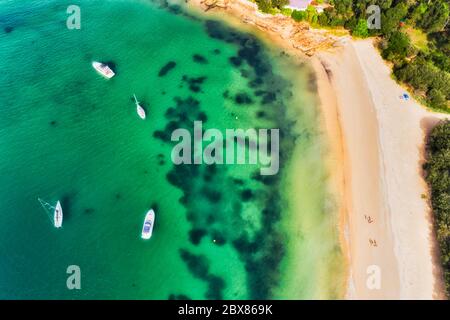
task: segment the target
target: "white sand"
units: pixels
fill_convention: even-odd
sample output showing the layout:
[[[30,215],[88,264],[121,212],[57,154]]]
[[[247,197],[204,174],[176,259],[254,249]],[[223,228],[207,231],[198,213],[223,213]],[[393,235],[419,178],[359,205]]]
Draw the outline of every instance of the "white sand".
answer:
[[[344,138],[346,178],[345,183],[345,191],[348,203],[347,230],[347,238],[349,247],[350,271],[348,298],[375,299],[423,299],[440,298],[442,291],[439,275],[439,267],[434,267],[433,259],[436,255],[430,220],[431,213],[427,201],[422,197],[428,193],[421,172],[425,132],[446,115],[430,113],[413,100],[407,102],[398,98],[406,91],[391,79],[390,71],[369,39],[364,41],[350,41],[340,53],[322,53],[318,56],[332,74],[331,81],[337,92],[339,116]],[[380,266],[381,273],[381,288],[370,290],[365,283],[368,277],[367,268],[372,265]],[[377,247],[370,244],[370,239],[377,241]],[[365,215],[373,219],[372,223],[367,222]]]

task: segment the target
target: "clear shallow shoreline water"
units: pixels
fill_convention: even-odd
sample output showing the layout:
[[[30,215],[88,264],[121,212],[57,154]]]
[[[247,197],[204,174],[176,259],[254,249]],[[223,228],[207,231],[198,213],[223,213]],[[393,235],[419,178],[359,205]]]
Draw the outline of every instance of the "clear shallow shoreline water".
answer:
[[[237,299],[258,298],[315,298],[321,275],[317,271],[331,251],[317,249],[333,243],[333,220],[326,217],[326,174],[323,167],[322,137],[318,134],[314,89],[307,68],[297,66],[289,79],[286,68],[287,58],[261,44],[254,36],[231,29],[220,23],[191,16],[178,7],[144,1],[81,1],[82,30],[66,30],[65,25],[67,2],[10,1],[0,7],[1,28],[0,75],[2,115],[0,119],[0,251],[0,298],[130,298],[143,299],[192,298],[196,299],[215,298]],[[200,119],[213,128],[280,128],[282,133],[281,173],[268,179],[254,174],[260,170],[254,166],[173,166],[170,162],[171,145],[167,138],[174,126],[192,128],[192,121]],[[54,231],[36,197],[54,201],[61,198],[65,214],[64,229]],[[148,207],[157,207],[157,219],[152,240],[146,243],[138,238],[143,217]],[[93,59],[114,63],[117,77],[108,82],[98,76],[89,65]],[[82,290],[69,291],[66,287],[66,267],[73,264],[81,266]],[[147,108],[148,122],[137,119],[131,97],[135,92]],[[170,61],[176,66],[162,77],[158,74]]]

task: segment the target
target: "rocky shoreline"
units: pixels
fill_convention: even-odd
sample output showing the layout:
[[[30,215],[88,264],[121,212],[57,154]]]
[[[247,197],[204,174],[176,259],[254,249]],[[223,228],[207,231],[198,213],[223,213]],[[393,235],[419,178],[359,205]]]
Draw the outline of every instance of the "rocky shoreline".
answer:
[[[258,9],[256,4],[246,0],[188,0],[188,2],[200,8],[204,11],[208,11],[217,12],[226,11],[246,24],[254,26],[266,34],[270,34],[273,40],[282,40],[285,47],[287,43],[293,49],[307,56],[313,56],[316,52],[342,46],[350,36],[336,36],[329,31],[324,29],[314,29],[310,27],[308,23],[301,22],[297,22],[290,17],[285,16],[281,14],[273,15],[261,13]]]

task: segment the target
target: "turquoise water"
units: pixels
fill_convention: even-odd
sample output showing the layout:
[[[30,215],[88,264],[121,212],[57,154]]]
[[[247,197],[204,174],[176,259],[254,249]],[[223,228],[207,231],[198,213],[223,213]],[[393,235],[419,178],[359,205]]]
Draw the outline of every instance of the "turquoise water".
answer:
[[[279,289],[288,260],[298,258],[291,255],[287,240],[297,239],[298,230],[283,229],[282,219],[298,219],[297,215],[287,215],[288,201],[281,196],[282,182],[296,145],[301,145],[308,158],[308,169],[322,171],[321,151],[312,148],[320,139],[314,129],[317,115],[304,109],[313,107],[305,98],[308,93],[306,72],[300,65],[297,72],[305,74],[304,88],[298,86],[293,91],[293,83],[281,74],[278,53],[266,48],[254,36],[233,30],[221,23],[194,17],[178,7],[152,1],[78,1],[81,11],[81,30],[66,29],[67,8],[72,1],[0,1],[0,299],[24,298],[189,299],[305,298],[314,297],[313,291],[295,288],[286,293]],[[172,130],[179,127],[191,129],[195,120],[203,120],[205,128],[281,128],[281,172],[275,176],[262,178],[256,165],[174,166],[169,156],[173,145],[169,140]],[[64,228],[56,230],[37,200],[38,196],[51,203],[61,200],[64,212]],[[145,212],[152,207],[156,209],[156,222],[151,241],[140,240],[140,232]],[[66,285],[68,265],[78,265],[81,271],[81,290],[68,290]],[[92,60],[109,62],[116,72],[116,77],[106,81],[91,68]],[[147,109],[147,121],[138,118],[131,98],[134,92]],[[323,196],[316,196],[313,201],[318,212],[304,212],[303,215],[321,215]],[[323,177],[319,173],[313,193],[325,189]],[[308,287],[314,287],[313,264],[305,272],[310,280]],[[289,117],[288,108],[297,105],[295,118]],[[313,258],[318,264],[323,257]]]

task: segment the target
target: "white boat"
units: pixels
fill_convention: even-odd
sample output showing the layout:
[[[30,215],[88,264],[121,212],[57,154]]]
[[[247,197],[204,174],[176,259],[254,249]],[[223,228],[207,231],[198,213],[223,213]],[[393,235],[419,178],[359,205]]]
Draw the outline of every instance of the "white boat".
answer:
[[[145,217],[141,235],[142,239],[150,239],[150,238],[152,235],[153,228],[155,217],[155,213],[153,209],[150,209],[147,213]]]
[[[60,202],[61,201],[58,201],[55,207],[54,212],[54,225],[56,228],[60,228],[62,225],[63,217],[63,213],[62,208]]]
[[[146,113],[144,109],[139,103],[134,93],[134,97],[136,106],[137,115],[138,114],[140,118],[144,120],[146,117]]]
[[[109,79],[113,77],[115,74],[113,70],[106,64],[100,62],[94,61],[93,60],[92,65],[96,71],[100,73],[103,76]]]
[[[53,223],[54,227],[58,228],[62,227],[63,217],[63,212],[62,207],[60,201],[57,201],[56,206],[53,206],[47,202],[39,198],[38,199],[38,200],[41,205],[44,209],[48,215],[48,216]]]

